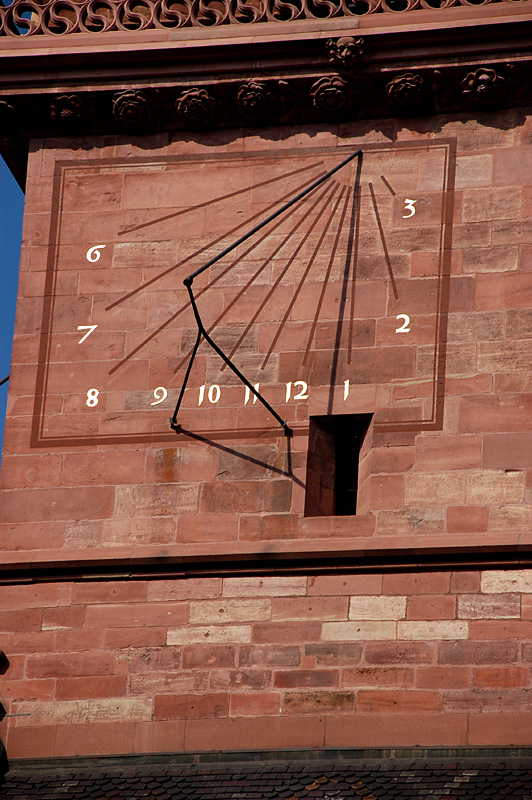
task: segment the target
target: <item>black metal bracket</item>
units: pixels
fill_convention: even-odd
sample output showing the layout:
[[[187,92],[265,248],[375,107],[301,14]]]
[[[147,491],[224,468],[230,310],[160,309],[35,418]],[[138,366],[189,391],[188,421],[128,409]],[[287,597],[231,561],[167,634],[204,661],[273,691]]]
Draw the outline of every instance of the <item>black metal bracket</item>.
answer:
[[[169,425],[175,431],[180,431],[181,427],[177,422],[177,416],[180,409],[193,364],[202,338],[204,338],[225,363],[251,392],[275,418],[283,429],[287,437],[292,436],[292,432],[288,425],[223,352],[210,336],[203,324],[192,289],[194,279],[256,233],[314,190],[356,157],[362,157],[362,150],[358,149],[287,202],[280,208],[250,230],[233,243],[185,278],[183,282],[188,291],[191,305],[198,328],[198,334],[190,358],[175,409]]]

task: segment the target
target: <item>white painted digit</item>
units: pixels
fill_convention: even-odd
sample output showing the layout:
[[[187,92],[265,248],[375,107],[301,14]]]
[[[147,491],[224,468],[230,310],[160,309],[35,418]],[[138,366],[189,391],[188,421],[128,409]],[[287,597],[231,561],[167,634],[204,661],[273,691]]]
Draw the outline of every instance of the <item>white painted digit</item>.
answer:
[[[100,250],[106,247],[106,245],[96,245],[90,248],[86,253],[86,257],[89,262],[94,263],[99,260],[101,255]]]
[[[407,327],[410,322],[410,317],[405,314],[400,314],[395,318],[398,320],[404,320],[403,324],[395,330],[396,333],[403,332],[409,332],[411,328]]]
[[[405,206],[404,211],[408,211],[411,212],[407,214],[403,214],[403,218],[406,219],[411,217],[415,215],[416,211],[414,205],[418,200],[405,199]]]
[[[349,379],[345,381],[344,382],[344,401],[346,400],[349,395],[350,387],[350,383]]]
[[[87,330],[87,333],[83,335],[81,339],[77,342],[80,344],[99,326],[96,324],[94,325],[81,325],[77,326],[77,330],[79,331],[83,330]]]
[[[291,394],[292,383],[290,382],[289,381],[286,385],[286,398],[285,402],[287,402],[290,400]]]
[[[244,403],[246,406],[249,401],[251,394],[250,388],[246,386],[245,389],[245,398]],[[258,383],[254,385],[255,389],[258,393],[260,384]],[[253,403],[254,405],[257,401],[257,396],[253,394]]]
[[[89,389],[87,392],[86,406],[90,407],[94,407],[98,404],[98,400],[99,392],[97,389]]]
[[[205,385],[201,385],[203,386],[199,387],[199,394],[198,405],[199,407],[202,403],[204,399],[205,389]]]
[[[220,399],[221,391],[219,385],[214,384],[209,388],[208,395],[209,402],[212,404],[216,404]]]
[[[308,385],[305,381],[299,380],[294,383],[294,387],[300,385],[301,389],[299,393],[294,396],[294,400],[300,400],[308,398]]]
[[[156,401],[150,403],[151,406],[155,406],[162,402],[166,399],[168,393],[165,387],[157,387],[153,393]]]

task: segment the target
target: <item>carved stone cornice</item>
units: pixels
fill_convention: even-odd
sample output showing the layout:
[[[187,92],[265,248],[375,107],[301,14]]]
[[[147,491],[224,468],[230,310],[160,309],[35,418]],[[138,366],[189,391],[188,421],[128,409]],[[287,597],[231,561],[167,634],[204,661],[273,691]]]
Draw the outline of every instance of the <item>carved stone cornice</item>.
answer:
[[[407,14],[397,13],[398,25],[381,24],[392,16],[384,11],[365,17],[351,36],[347,34],[345,17],[318,21],[304,18],[281,25],[266,21],[253,29],[267,34],[250,36],[250,24],[214,24],[209,28],[190,25],[171,32],[149,30],[78,34],[71,37],[46,34],[0,37],[0,149],[22,185],[29,139],[36,137],[137,134],[293,124],[329,123],[458,112],[475,113],[509,107],[532,106],[532,0],[493,3],[490,7],[446,7],[437,11],[426,7],[411,14],[412,25],[401,24]],[[438,23],[426,26],[427,14]],[[448,21],[455,20],[450,37]],[[332,0],[320,0],[328,9]],[[60,7],[69,8],[69,0]]]

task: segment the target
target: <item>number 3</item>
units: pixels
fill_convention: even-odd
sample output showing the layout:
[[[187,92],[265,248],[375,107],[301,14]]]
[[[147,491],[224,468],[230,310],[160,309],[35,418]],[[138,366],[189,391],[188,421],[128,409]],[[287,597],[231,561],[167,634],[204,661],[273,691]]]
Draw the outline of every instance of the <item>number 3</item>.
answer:
[[[409,218],[415,215],[416,211],[414,205],[417,201],[418,200],[406,199],[405,200],[405,206],[404,211],[408,211],[411,213],[407,214],[403,214],[403,218]]]

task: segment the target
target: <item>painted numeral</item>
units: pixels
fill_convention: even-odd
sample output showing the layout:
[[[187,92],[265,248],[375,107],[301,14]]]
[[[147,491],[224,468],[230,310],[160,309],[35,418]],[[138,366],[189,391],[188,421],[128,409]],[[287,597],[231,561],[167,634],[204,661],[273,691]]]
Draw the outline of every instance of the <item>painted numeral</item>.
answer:
[[[348,399],[350,388],[350,383],[349,379],[348,379],[344,381],[344,401]]]
[[[245,390],[245,398],[244,403],[246,406],[250,399],[251,393],[250,389],[246,385]],[[254,385],[255,389],[258,393],[260,384],[258,383]],[[254,405],[257,401],[257,396],[253,394],[253,403]]]
[[[86,257],[89,262],[93,263],[97,262],[100,258],[101,254],[100,250],[105,248],[106,245],[102,244],[103,245],[96,245],[90,248],[89,249],[86,254]]]
[[[98,403],[99,390],[94,388],[87,391],[86,405],[89,407],[95,407]]]
[[[77,331],[85,330],[87,331],[78,342],[78,344],[80,344],[87,339],[90,334],[99,326],[96,324],[94,325],[81,325],[77,326]]]
[[[410,317],[405,314],[400,314],[395,318],[398,320],[403,320],[403,324],[395,330],[396,333],[403,332],[409,332],[410,330],[409,325],[410,321]]]
[[[215,404],[219,401],[221,394],[221,390],[219,385],[214,384],[210,386],[207,395],[208,399],[210,403]],[[202,385],[199,389],[199,393],[198,406],[202,405],[205,397],[205,385]]]
[[[405,199],[405,204],[404,211],[408,211],[411,212],[407,214],[403,214],[403,218],[406,219],[414,216],[416,212],[414,205],[417,201],[412,199]]]
[[[163,402],[166,398],[168,393],[165,387],[157,387],[153,393],[156,401],[151,402],[150,405],[153,406],[157,405]]]
[[[302,400],[308,398],[308,384],[304,381],[300,380],[293,383],[289,381],[286,385],[286,403],[290,400],[292,392],[292,385],[295,389],[297,386],[301,387],[298,393],[294,395],[294,400]]]

